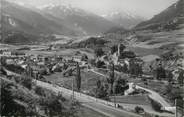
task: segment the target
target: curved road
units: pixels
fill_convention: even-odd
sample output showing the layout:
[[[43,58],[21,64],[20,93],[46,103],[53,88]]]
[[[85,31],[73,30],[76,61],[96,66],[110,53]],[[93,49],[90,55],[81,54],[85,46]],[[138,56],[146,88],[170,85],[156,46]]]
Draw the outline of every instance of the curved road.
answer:
[[[157,92],[154,91],[140,86],[136,85],[136,88],[139,89],[145,90],[145,91],[150,93],[149,96],[150,98],[158,102],[162,105],[162,108],[163,106],[165,110],[172,111],[172,113],[175,109],[175,107],[173,107],[167,102],[166,102],[164,98],[160,96]],[[107,76],[103,74],[98,72],[93,69],[90,70],[90,71],[102,76],[106,77]],[[115,71],[116,73],[121,74],[119,72]]]
[[[141,116],[130,112],[124,111],[124,110],[113,107],[114,104],[113,103],[98,99],[95,98],[87,95],[78,93],[79,92],[74,92],[74,96],[76,100],[79,100],[77,101],[84,103],[81,105],[83,105],[94,110],[95,111],[99,112],[109,117],[141,117]],[[40,81],[36,81],[36,83],[37,85],[42,87],[53,91],[57,93],[60,92],[61,92],[64,97],[71,98],[72,94],[72,90],[71,90],[61,87],[47,83]]]

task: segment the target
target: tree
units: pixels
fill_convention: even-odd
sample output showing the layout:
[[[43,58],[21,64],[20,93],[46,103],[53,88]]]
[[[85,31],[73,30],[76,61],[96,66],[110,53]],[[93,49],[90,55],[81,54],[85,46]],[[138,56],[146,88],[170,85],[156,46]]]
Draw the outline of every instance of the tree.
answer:
[[[29,113],[32,113],[31,117],[32,116],[33,116],[36,114],[31,112],[29,111],[30,112],[26,111],[29,109],[21,105],[16,102],[15,99],[14,95],[12,93],[11,88],[16,86],[13,84],[8,84],[4,82],[3,81],[1,88],[1,108],[0,115],[3,116],[26,116],[31,114]]]
[[[31,90],[33,85],[33,82],[31,78],[29,76],[28,78],[24,78],[22,82],[22,85]]]
[[[45,89],[44,89],[41,87],[36,87],[35,92],[37,94],[41,96],[46,96]]]
[[[28,64],[26,68],[26,72],[25,70],[27,76],[31,77],[32,76],[33,76],[32,68],[31,68],[29,64]]]
[[[95,53],[96,57],[100,57],[104,55],[104,52],[102,48],[97,48],[96,50],[95,48]]]
[[[119,77],[114,83],[113,92],[116,94],[120,94],[118,93],[124,94],[124,91],[128,89],[127,85],[128,87],[127,82],[124,78],[123,80],[119,75]]]
[[[168,78],[168,82],[171,82],[173,78],[173,76],[172,71],[168,71],[167,78]]]
[[[119,54],[121,54],[120,58],[122,59],[127,58],[135,58],[136,56],[136,54],[134,52],[130,51],[125,51],[121,53]]]
[[[110,68],[109,77],[107,79],[108,84],[109,82],[110,88],[109,94],[112,94],[113,92],[113,86],[115,79],[114,68],[114,64],[112,62]]]
[[[81,60],[82,61],[87,61],[88,60],[88,56],[85,54],[83,54]]]
[[[11,64],[9,65],[8,64],[4,65],[5,68],[13,72],[20,74],[24,73],[25,69],[24,71],[24,67],[23,69],[22,67],[17,65]]]
[[[65,70],[69,67],[68,66],[65,62],[63,65],[63,70]]]
[[[96,67],[99,68],[103,68],[105,64],[103,61],[99,60],[96,62]]]
[[[120,44],[119,47],[120,54],[123,53],[124,49],[125,51],[126,46],[122,44]]]
[[[125,63],[123,66],[123,71],[124,73],[128,73],[128,65]]]
[[[118,47],[119,46],[115,45],[111,47],[111,54],[113,54],[118,51]]]
[[[178,78],[178,82],[181,86],[182,85],[184,84],[184,70],[180,70]]]
[[[143,73],[142,69],[142,65],[138,62],[139,61],[135,59],[131,59],[129,66],[129,73],[135,77],[141,76]]]
[[[100,80],[98,80],[96,84],[97,84],[97,89],[101,87],[101,85],[102,85]]]
[[[0,65],[3,65],[1,66],[6,65],[6,57],[0,57]]]
[[[137,113],[141,113],[145,111],[144,110],[142,107],[136,106],[135,109],[136,114]]]
[[[2,68],[4,67],[0,67],[0,74],[7,75],[7,72]]]
[[[107,98],[107,94],[108,94],[106,89],[107,88],[103,86],[100,80],[99,79],[96,83],[96,97],[98,98],[102,98],[106,99]]]
[[[166,72],[164,68],[160,65],[159,65],[156,70],[156,78],[159,80],[163,79],[161,78],[166,78]]]
[[[92,66],[96,66],[96,64],[95,59],[90,59],[89,62]]]
[[[150,98],[149,99],[151,100],[151,104],[154,110],[159,112],[163,111],[160,109],[162,109],[162,105],[159,103]]]
[[[75,103],[66,102],[68,101],[64,98],[63,97],[61,94],[55,95],[53,94],[49,96],[48,97],[43,99],[43,101],[41,105],[45,108],[45,114],[50,117],[56,117],[54,116],[61,117],[73,117],[75,114],[76,107],[75,109]]]
[[[81,76],[79,64],[77,62],[77,69],[76,67],[77,72],[76,77],[76,82],[77,90],[80,91],[81,85]]]
[[[15,103],[13,100],[13,97],[10,90],[9,90],[11,86],[11,84],[7,84],[1,83],[2,84],[1,89],[1,115],[4,116],[8,116],[12,115],[17,111],[13,109],[16,109],[11,107],[14,107]]]

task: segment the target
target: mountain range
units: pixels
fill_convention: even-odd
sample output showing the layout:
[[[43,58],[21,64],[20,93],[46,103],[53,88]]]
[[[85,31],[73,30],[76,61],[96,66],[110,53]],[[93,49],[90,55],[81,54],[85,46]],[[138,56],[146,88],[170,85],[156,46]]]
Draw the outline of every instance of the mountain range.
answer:
[[[111,13],[110,13],[106,15],[103,15],[103,17],[110,21],[115,23],[121,27],[123,27],[127,29],[130,29],[134,27],[138,24],[146,20],[144,19],[146,18],[144,18],[133,13],[129,11],[122,11],[120,12],[116,11]]]
[[[180,27],[181,24],[184,24],[184,0],[178,0],[178,1],[170,6],[166,9],[160,13],[154,16],[154,17],[147,21],[145,21],[139,24],[134,28],[137,29],[175,29],[179,27]]]
[[[8,40],[8,42],[16,42],[16,39],[12,40],[13,38],[11,37],[21,36],[21,40],[25,40],[24,39],[23,37],[27,37],[31,36],[31,38],[25,38],[26,42],[30,42],[39,41],[48,36],[58,34],[56,35],[75,36],[93,35],[102,33],[111,28],[116,26],[115,24],[101,17],[91,13],[89,13],[83,10],[75,8],[64,6],[59,5],[61,6],[55,5],[57,6],[50,5],[52,6],[43,7],[39,9],[30,7],[25,7],[21,5],[11,2],[5,1],[7,0],[2,0],[2,5],[1,6],[2,11],[1,20],[2,26],[1,31],[2,35],[1,42],[7,42],[4,40]],[[18,39],[16,43],[20,43]]]
[[[79,33],[83,34],[84,35],[93,35],[102,33],[108,30],[113,27],[118,26],[114,23],[109,21],[104,18],[90,12],[82,10],[82,9],[71,7],[73,6],[67,5],[56,5],[50,4],[52,5],[48,5],[40,7],[40,9],[43,13],[52,15],[53,16],[61,20],[63,23],[64,24],[71,29],[73,29]]]
[[[119,30],[123,31],[131,28],[137,25],[134,29],[156,29],[165,28],[172,29],[178,28],[178,24],[183,24],[184,8],[184,1],[180,0],[159,14],[154,16],[153,18],[147,21],[142,21],[146,19],[128,12],[113,12],[106,15],[100,16],[82,9],[72,7],[71,5],[59,5],[51,4],[42,6],[38,8],[18,4],[4,0],[2,0],[2,15],[1,20],[2,24],[1,33],[3,34],[1,42],[8,40],[8,42],[16,42],[16,39],[11,37],[21,37],[21,40],[27,40],[23,41],[17,40],[18,43],[25,42],[29,42],[33,43],[35,41],[42,41],[46,38],[50,38],[50,36],[55,35],[61,35],[73,37],[80,36],[86,36],[97,35],[112,31],[115,32]]]

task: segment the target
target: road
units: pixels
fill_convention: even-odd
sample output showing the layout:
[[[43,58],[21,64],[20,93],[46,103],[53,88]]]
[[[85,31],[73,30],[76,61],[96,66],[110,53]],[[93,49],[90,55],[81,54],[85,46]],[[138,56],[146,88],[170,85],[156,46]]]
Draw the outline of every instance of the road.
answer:
[[[134,113],[130,112],[117,108],[114,107],[114,103],[106,101],[89,96],[81,93],[75,92],[74,91],[74,95],[75,99],[82,103],[82,105],[83,105],[89,108],[94,110],[95,111],[103,114],[109,117],[141,117],[141,116]],[[34,80],[37,86],[51,90],[54,92],[58,93],[61,92],[63,96],[67,98],[67,99],[71,99],[73,92],[73,91],[62,87],[44,82],[36,80]],[[10,82],[14,82],[3,77],[0,77],[0,79]]]
[[[154,91],[140,86],[136,85],[137,90],[138,89],[141,89],[145,91],[150,93],[149,96],[149,97],[157,102],[158,102],[162,105],[163,109],[167,110],[168,111],[174,111],[175,107],[172,107],[169,103],[165,101],[165,99],[158,94],[158,93]],[[93,69],[90,70],[90,71],[102,76],[106,77],[107,76],[103,74],[98,72]],[[121,74],[119,72],[115,71],[116,73]],[[168,108],[170,109],[167,109]]]
[[[97,99],[93,97],[87,96],[89,95],[80,94],[76,92],[75,93],[76,99],[81,102],[83,102],[83,105],[101,113],[107,116],[114,117],[137,117],[138,115],[122,110],[113,107],[111,107],[115,105],[111,102],[108,102],[103,100]],[[150,93],[149,96],[152,99],[158,102],[163,106],[166,111],[168,107],[169,108],[171,108],[170,104],[165,101],[163,97],[162,97],[156,92],[146,88],[136,85],[136,88],[144,90]],[[36,81],[39,86],[49,89],[56,92],[62,92],[67,98],[72,96],[72,91],[64,88],[62,87],[54,86],[51,84],[39,81]],[[106,77],[107,76],[103,74],[95,71],[96,70],[92,69],[90,71],[102,76]],[[107,106],[107,105],[111,105],[112,106]],[[117,73],[119,73],[118,71]],[[170,111],[169,109],[168,111]]]
[[[126,111],[124,111],[124,110],[113,107],[114,104],[110,102],[98,99],[95,98],[87,95],[76,92],[74,92],[74,98],[80,102],[82,103],[82,105],[87,107],[95,111],[103,114],[109,117],[140,117],[142,116]],[[69,99],[70,99],[73,93],[72,90],[66,89],[67,88],[60,87],[56,85],[51,84],[36,80],[33,81],[37,84],[36,85],[41,87],[44,88],[51,90],[54,92],[59,93],[59,92],[62,93],[63,96]],[[12,81],[2,77],[0,77],[0,79],[8,82],[14,82]]]
[[[146,91],[150,93],[149,96],[151,98],[158,102],[164,107],[171,107],[171,105],[167,102],[165,101],[163,97],[162,97],[157,93],[156,92],[146,88],[144,88],[140,86],[136,85],[137,90],[138,89],[141,89]]]
[[[82,103],[83,105],[94,110],[95,111],[99,112],[107,116],[112,117],[140,117],[142,116],[129,112],[128,112],[124,110],[113,107],[115,105],[111,102],[110,102],[98,99],[95,98],[87,95],[76,92],[74,92],[74,95],[75,99]],[[71,90],[61,87],[40,81],[36,81],[37,86],[41,86],[42,87],[53,91],[59,93],[57,92],[61,92],[63,96],[69,98],[71,97],[73,93],[72,90]]]

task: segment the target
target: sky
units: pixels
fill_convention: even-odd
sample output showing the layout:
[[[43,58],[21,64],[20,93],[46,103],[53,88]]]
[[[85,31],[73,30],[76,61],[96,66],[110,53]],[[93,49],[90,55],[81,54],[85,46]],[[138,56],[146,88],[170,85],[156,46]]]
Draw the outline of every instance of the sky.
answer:
[[[22,2],[26,4],[29,4],[33,6],[38,7],[43,5],[52,4],[70,4],[71,6],[80,8],[95,13],[99,15],[105,15],[112,12],[118,11],[129,11],[134,13],[140,16],[142,16],[148,19],[159,13],[177,1],[179,0],[14,0],[12,1]]]

